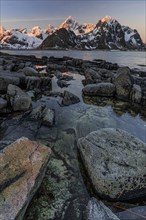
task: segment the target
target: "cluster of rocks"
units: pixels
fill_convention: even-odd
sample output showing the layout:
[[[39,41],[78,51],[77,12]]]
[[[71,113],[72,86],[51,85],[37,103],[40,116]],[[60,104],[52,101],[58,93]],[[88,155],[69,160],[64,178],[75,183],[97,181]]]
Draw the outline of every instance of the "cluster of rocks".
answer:
[[[86,96],[109,97],[114,97],[119,100],[128,101],[132,103],[140,104],[142,105],[146,105],[146,91],[145,86],[146,80],[146,74],[142,77],[132,74],[132,73],[128,67],[119,67],[117,71],[113,72],[108,71],[104,69],[99,69],[93,70],[95,69],[86,70],[85,74],[85,78],[84,82],[85,86],[83,90],[83,94]]]
[[[28,57],[25,61],[25,58],[21,60],[17,60],[13,58],[9,57],[8,59],[1,58],[0,61],[0,112],[3,113],[7,113],[13,111],[24,111],[28,110],[31,106],[32,102],[31,98],[35,98],[35,95],[47,90],[50,90],[52,85],[51,81],[51,77],[49,73],[47,73],[46,69],[46,65],[42,68],[37,67],[32,61],[33,61],[30,56],[31,61],[27,61]]]
[[[102,60],[88,61],[66,57],[61,58],[47,57],[40,58],[30,57],[13,57],[6,55],[1,58],[0,75],[0,113],[7,113],[21,111],[27,111],[14,118],[5,120],[1,123],[0,132],[5,131],[5,136],[0,142],[0,171],[1,175],[0,182],[0,219],[5,220],[10,218],[15,219],[32,219],[35,211],[39,212],[39,219],[48,219],[48,212],[50,215],[50,219],[56,219],[117,220],[119,219],[102,201],[128,202],[134,199],[140,199],[146,195],[145,179],[146,175],[145,169],[146,147],[145,143],[123,130],[112,128],[105,128],[97,130],[98,126],[94,127],[93,122],[94,118],[92,112],[86,112],[88,119],[92,116],[92,121],[87,123],[91,123],[92,129],[88,128],[84,119],[84,115],[87,109],[84,109],[82,115],[80,104],[77,121],[82,123],[75,125],[67,111],[68,107],[64,108],[66,113],[56,117],[64,117],[67,125],[60,125],[59,130],[53,127],[55,121],[55,110],[42,105],[33,106],[32,99],[37,94],[48,94],[53,96],[53,90],[51,94],[52,77],[54,77],[62,91],[54,94],[61,97],[60,106],[67,106],[81,102],[79,97],[64,88],[68,87],[73,77],[70,73],[79,74],[86,77],[83,81],[84,87],[82,91],[84,96],[115,99],[126,101],[140,105],[146,105],[145,89],[146,77],[146,73],[123,67],[119,68],[118,64],[113,64]],[[42,209],[45,209],[46,213],[40,213],[40,209],[32,208],[33,212],[27,216],[24,217],[27,207],[41,184],[45,187],[43,198],[48,198],[46,201],[39,200]],[[96,197],[91,198],[82,178],[78,159],[81,158],[81,166],[86,172],[86,177]],[[49,189],[54,188],[53,201],[51,205],[48,201],[51,197]],[[47,187],[42,183],[46,171]],[[48,147],[44,146],[41,141],[46,141]],[[59,209],[58,214],[54,214],[57,208]],[[102,114],[99,114],[99,119],[104,113],[101,109]],[[39,140],[37,143],[29,140]],[[51,207],[51,211],[45,208]],[[51,163],[47,164],[50,158]],[[70,123],[73,123],[70,129]],[[107,115],[103,118],[106,120]],[[23,136],[28,138],[21,138]]]
[[[54,75],[58,78],[57,82],[58,86],[62,88],[70,85],[69,81],[74,78],[67,72],[71,71],[85,76],[83,83],[84,86],[83,93],[84,96],[96,97],[109,97],[133,103],[142,105],[146,105],[146,73],[142,71],[131,69],[127,67],[120,67],[116,64],[97,59],[93,61],[84,61],[80,59],[76,59],[68,57],[58,58],[51,57],[49,58],[43,56],[41,60],[32,56],[29,57],[30,61],[28,63],[28,57],[22,57],[21,60],[19,56],[14,58],[10,56],[9,59],[1,58],[0,88],[0,92],[6,92],[9,84],[12,84],[18,86],[23,89],[32,91],[35,93],[43,92],[43,91],[51,89],[51,79]],[[30,93],[32,97],[34,94]],[[19,59],[16,61],[17,57]]]

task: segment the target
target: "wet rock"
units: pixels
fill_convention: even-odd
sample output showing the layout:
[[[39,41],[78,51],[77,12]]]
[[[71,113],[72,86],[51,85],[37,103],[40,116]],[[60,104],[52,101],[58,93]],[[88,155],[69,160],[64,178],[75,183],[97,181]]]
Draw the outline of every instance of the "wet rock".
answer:
[[[119,218],[114,214],[112,212],[109,208],[104,205],[101,201],[97,201],[95,198],[91,198],[91,199],[88,204],[86,214],[86,218],[84,219],[89,220],[99,220],[97,219],[102,220],[119,220]]]
[[[68,72],[63,72],[65,73],[62,73],[61,79],[64,80],[68,81],[73,80],[73,76]]]
[[[142,142],[142,141],[123,130],[110,128],[106,128],[98,131],[92,132],[84,138],[79,139],[78,144],[79,150],[85,167],[92,182],[93,186],[100,196],[104,198],[118,200],[128,200],[140,197],[146,195],[145,180],[146,171],[144,170],[146,154],[146,144]]]
[[[7,107],[7,100],[4,99],[0,97],[0,111],[5,108]]]
[[[47,70],[58,70],[62,72],[66,70],[63,64],[57,64],[53,63],[55,64],[48,64],[47,66]]]
[[[73,104],[75,104],[81,101],[80,100],[76,95],[75,95],[67,91],[64,91],[63,97],[62,104],[66,106]]]
[[[140,103],[142,98],[142,90],[140,86],[135,84],[134,83],[130,94],[130,98],[132,101],[132,102],[136,103]]]
[[[47,166],[51,151],[49,148],[39,144],[35,142],[33,142],[26,138],[22,138],[8,146],[3,149],[5,150],[0,151],[0,171],[1,175],[0,182],[0,220],[17,219],[23,219],[26,209],[34,195],[38,189],[43,179]]]
[[[53,126],[55,119],[55,111],[51,109],[47,108],[44,106],[38,106],[37,108],[33,109],[29,116],[30,119],[32,120],[36,120],[38,121],[39,119],[40,123],[41,124],[49,127]]]
[[[0,73],[0,93],[5,93],[7,90],[7,88],[9,84],[18,85],[20,84],[20,80],[19,77],[17,77],[11,74],[7,73]]]
[[[20,68],[20,70],[24,68],[25,67],[25,63],[19,63],[18,67],[18,71]]]
[[[27,76],[38,76],[39,75],[38,71],[31,67],[27,66],[24,68],[23,69],[23,73]]]
[[[56,71],[54,74],[58,80],[59,79],[62,77],[62,73],[60,71]]]
[[[69,84],[64,80],[59,80],[61,79],[57,80],[57,84],[60,88],[67,87],[71,84]]]
[[[90,84],[85,86],[82,91],[84,95],[91,96],[100,96],[104,97],[102,96],[110,97],[114,96],[115,92],[115,85],[111,83],[100,83],[96,84]]]
[[[124,211],[120,212],[116,214],[120,219],[125,220],[143,220],[146,215],[146,206],[140,206],[132,208],[131,208]]]
[[[86,68],[88,69],[85,69],[85,79],[84,84],[86,85],[96,83],[100,81],[101,81],[101,77],[98,72],[99,71],[96,71],[90,68]]]
[[[31,99],[35,98],[35,91],[31,90],[33,91],[30,91],[26,92],[29,96]]]
[[[8,98],[12,107],[13,111],[25,111],[29,109],[31,105],[32,101],[30,97],[29,98],[28,94],[23,91],[18,87],[14,85],[9,84],[7,92]]]
[[[26,89],[29,90],[37,89],[44,90],[50,90],[52,85],[51,80],[51,78],[49,77],[42,77],[40,78],[36,76],[28,76],[27,78],[26,76],[25,85]]]
[[[43,115],[42,124],[49,127],[52,126],[53,126],[55,119],[55,111],[54,110],[45,108],[43,112]]]
[[[31,90],[35,88],[40,88],[40,85],[41,81],[39,77],[35,76],[30,76],[26,77],[25,83],[26,87],[27,90]]]
[[[122,67],[118,69],[117,74],[113,77],[112,82],[116,87],[116,93],[117,97],[124,100],[128,100],[130,97],[130,93],[133,85],[133,81],[130,71],[130,69],[126,67]]]

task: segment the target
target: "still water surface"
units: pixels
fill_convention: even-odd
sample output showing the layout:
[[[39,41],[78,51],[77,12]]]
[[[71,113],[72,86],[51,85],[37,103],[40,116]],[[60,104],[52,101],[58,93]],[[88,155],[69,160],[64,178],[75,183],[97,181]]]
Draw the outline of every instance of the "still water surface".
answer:
[[[71,57],[78,58],[86,60],[101,59],[103,59],[109,62],[116,63],[117,63],[122,66],[122,65],[127,66],[134,68],[140,68],[146,70],[146,52],[128,51],[103,51],[97,50],[99,51],[89,51],[69,50],[24,50],[2,50],[2,52],[19,55],[34,55],[37,57],[48,56],[48,57],[52,56],[57,57],[69,56]],[[138,65],[145,65],[144,67],[140,66]]]

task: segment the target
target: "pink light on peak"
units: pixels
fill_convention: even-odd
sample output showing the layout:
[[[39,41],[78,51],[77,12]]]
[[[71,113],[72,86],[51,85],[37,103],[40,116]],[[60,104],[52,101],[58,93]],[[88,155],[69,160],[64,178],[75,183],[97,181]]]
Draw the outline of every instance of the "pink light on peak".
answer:
[[[110,20],[113,20],[111,16],[106,16],[102,18],[101,21],[102,23],[107,22]]]

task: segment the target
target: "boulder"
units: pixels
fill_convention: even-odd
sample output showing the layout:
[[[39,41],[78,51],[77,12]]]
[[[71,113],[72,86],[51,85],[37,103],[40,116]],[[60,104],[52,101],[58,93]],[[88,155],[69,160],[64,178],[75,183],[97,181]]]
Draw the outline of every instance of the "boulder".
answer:
[[[13,111],[25,111],[29,109],[31,105],[32,101],[28,94],[23,91],[18,87],[14,85],[9,84],[7,92],[8,98],[12,107]]]
[[[63,105],[68,106],[72,104],[76,104],[76,103],[80,102],[80,99],[75,95],[70,92],[66,91],[64,91],[62,102]]]
[[[131,90],[133,85],[133,79],[130,72],[130,69],[126,67],[122,67],[118,69],[117,74],[115,74],[112,80],[112,82],[116,87],[116,93],[117,97],[124,100],[128,100],[130,95]]]
[[[30,202],[32,198],[38,189],[42,181],[46,171],[51,151],[48,147],[42,145],[35,142],[33,142],[26,138],[22,138],[17,140],[17,141],[6,147],[0,152],[0,172],[1,176],[0,181],[0,220],[17,219],[23,219],[26,209]]]
[[[104,205],[101,201],[97,201],[95,198],[91,198],[91,199],[88,203],[86,211],[86,218],[84,219],[89,220],[119,220],[119,218],[114,214],[112,212],[109,208]]]
[[[138,103],[140,104],[141,103],[142,95],[142,90],[140,86],[135,84],[134,83],[130,94],[130,99],[133,101],[131,102]]]
[[[38,71],[31,67],[28,66],[23,68],[23,73],[27,76],[38,76],[39,75]]]
[[[82,160],[89,176],[92,182],[94,188],[98,193],[101,197],[115,200],[120,201],[133,199],[141,197],[146,195],[146,184],[145,186],[146,178],[145,162],[146,154],[146,144],[142,142],[142,141],[123,130],[111,128],[106,128],[90,133],[84,138],[79,139],[78,145]]]
[[[85,86],[82,91],[84,95],[91,96],[100,96],[105,97],[103,96],[110,97],[114,96],[115,92],[115,85],[111,83],[99,83],[97,84],[90,84]]]

